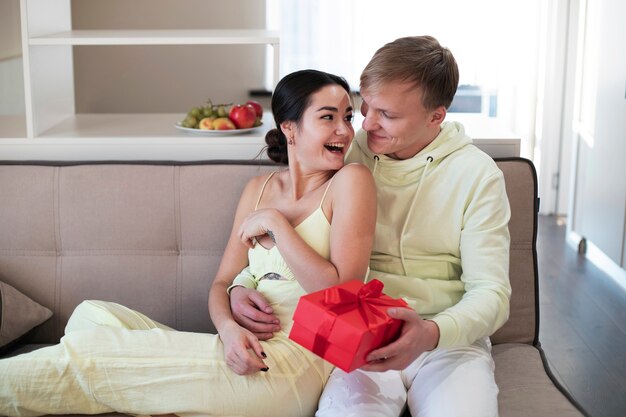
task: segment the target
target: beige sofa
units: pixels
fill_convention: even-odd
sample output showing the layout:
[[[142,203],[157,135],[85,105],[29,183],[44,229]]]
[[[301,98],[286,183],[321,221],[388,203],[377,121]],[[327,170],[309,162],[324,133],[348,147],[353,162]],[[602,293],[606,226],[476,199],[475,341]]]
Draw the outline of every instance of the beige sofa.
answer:
[[[129,163],[125,162],[53,163],[0,163],[0,279],[51,310],[53,317],[20,339],[11,354],[27,351],[42,345],[58,342],[70,313],[84,299],[99,299],[120,302],[176,329],[200,332],[214,332],[207,311],[207,293],[229,234],[236,203],[247,178],[276,168],[257,162],[213,161],[202,163]],[[500,388],[499,406],[501,417],[544,416],[577,416],[584,415],[551,377],[538,341],[539,322],[535,242],[536,238],[537,194],[536,175],[531,162],[518,158],[497,161],[504,173],[512,211],[510,229],[512,238],[510,274],[513,290],[510,320],[492,337],[497,381]]]

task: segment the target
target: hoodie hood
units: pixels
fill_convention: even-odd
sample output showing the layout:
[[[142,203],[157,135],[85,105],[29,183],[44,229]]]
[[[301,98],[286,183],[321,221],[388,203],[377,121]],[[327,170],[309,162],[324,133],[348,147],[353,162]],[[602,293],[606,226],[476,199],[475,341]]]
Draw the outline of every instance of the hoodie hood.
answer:
[[[419,181],[427,164],[434,167],[444,158],[453,152],[473,142],[465,133],[463,125],[457,122],[444,122],[438,136],[428,145],[413,157],[405,160],[396,160],[385,155],[372,153],[367,146],[367,133],[362,130],[357,133],[354,143],[368,159],[367,163],[377,180],[382,181],[390,185],[405,185]]]

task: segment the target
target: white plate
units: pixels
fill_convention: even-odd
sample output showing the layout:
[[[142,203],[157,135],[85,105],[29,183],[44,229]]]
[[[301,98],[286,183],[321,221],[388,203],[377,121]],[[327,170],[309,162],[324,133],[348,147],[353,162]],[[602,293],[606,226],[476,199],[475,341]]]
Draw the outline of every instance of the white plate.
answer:
[[[259,130],[263,125],[251,128],[243,129],[221,130],[207,130],[191,128],[183,127],[179,122],[175,124],[175,128],[186,132],[190,134],[205,136],[219,136],[236,135],[243,134]]]

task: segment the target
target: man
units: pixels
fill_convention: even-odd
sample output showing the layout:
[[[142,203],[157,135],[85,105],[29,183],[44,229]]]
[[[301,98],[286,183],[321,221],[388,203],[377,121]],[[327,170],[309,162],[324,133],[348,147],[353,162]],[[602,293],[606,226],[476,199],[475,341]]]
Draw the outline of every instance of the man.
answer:
[[[489,338],[508,318],[510,293],[508,274],[509,239],[508,226],[510,212],[502,174],[492,159],[472,145],[459,122],[443,122],[458,85],[458,69],[452,53],[431,36],[399,38],[378,50],[361,75],[363,128],[357,135],[345,161],[363,163],[371,169],[376,181],[378,196],[377,224],[369,277],[381,280],[388,296],[405,298],[412,309],[390,308],[387,314],[404,321],[401,336],[394,342],[369,353],[367,365],[349,374],[337,369],[333,372],[320,401],[318,416],[399,416],[407,402],[413,416],[497,416],[497,387],[495,383]],[[231,294],[231,306],[238,321],[265,339],[279,326],[272,317],[270,307],[248,288],[235,288]]]

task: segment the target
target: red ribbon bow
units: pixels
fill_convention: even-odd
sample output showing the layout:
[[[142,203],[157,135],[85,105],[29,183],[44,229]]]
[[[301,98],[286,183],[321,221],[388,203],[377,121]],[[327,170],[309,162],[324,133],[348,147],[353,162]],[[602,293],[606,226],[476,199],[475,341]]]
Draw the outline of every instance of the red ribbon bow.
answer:
[[[386,321],[388,317],[385,312],[381,311],[380,306],[397,306],[397,300],[380,298],[384,284],[377,279],[373,279],[358,290],[356,294],[337,286],[324,290],[324,302],[328,307],[330,314],[325,315],[323,323],[319,326],[314,342],[313,349],[318,355],[323,356],[326,352],[329,346],[329,337],[334,326],[338,316],[346,312],[357,309],[364,323],[369,329],[373,329],[382,322]]]

